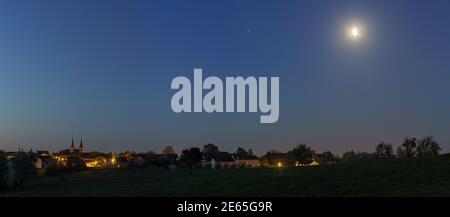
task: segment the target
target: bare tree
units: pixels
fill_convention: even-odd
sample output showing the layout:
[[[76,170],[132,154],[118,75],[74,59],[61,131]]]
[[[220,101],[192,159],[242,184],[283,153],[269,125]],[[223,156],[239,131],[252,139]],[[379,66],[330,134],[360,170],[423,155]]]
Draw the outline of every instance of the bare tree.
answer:
[[[398,147],[397,151],[397,155],[400,157],[413,157],[416,155],[417,139],[415,138],[406,137],[405,136],[404,141],[400,147]]]
[[[417,150],[417,154],[418,156],[433,155],[438,155],[441,150],[441,149],[438,142],[434,140],[435,139],[431,136],[427,136],[418,141]]]
[[[392,144],[388,143],[381,142],[376,146],[376,150],[375,154],[377,158],[383,159],[395,157],[394,156],[393,152],[393,148]]]

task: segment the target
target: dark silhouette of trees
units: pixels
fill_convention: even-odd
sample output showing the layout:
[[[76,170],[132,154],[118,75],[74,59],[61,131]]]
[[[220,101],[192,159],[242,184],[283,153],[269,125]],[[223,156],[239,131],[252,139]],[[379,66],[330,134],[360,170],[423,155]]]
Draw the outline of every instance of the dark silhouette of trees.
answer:
[[[176,154],[176,153],[173,147],[171,146],[165,146],[161,152],[161,154],[166,155]]]
[[[199,148],[197,148],[193,147],[195,148],[186,149],[182,151],[182,154],[180,160],[188,166],[190,170],[190,173],[192,173],[192,169],[195,164],[199,163],[202,159],[202,155]]]
[[[26,155],[24,151],[17,151],[15,155],[14,159],[12,160],[16,183],[23,192],[24,188],[24,181],[29,178],[37,174],[36,169],[30,156]]]
[[[393,148],[392,144],[388,143],[380,142],[376,147],[376,149],[375,154],[377,158],[381,159],[392,158],[394,157]]]
[[[131,162],[133,158],[133,157],[136,153],[134,151],[130,151],[128,150],[122,153],[120,153],[120,157],[121,156],[126,158],[128,162]]]
[[[217,146],[211,143],[210,143],[206,145],[204,145],[204,146],[201,153],[207,158],[209,158],[215,156],[218,152],[219,150]]]
[[[400,147],[398,147],[397,151],[397,155],[400,157],[413,157],[416,155],[417,139],[415,138],[406,137]]]
[[[8,172],[8,161],[6,155],[6,154],[4,151],[0,150],[0,191],[2,191],[7,187],[6,180],[6,176]]]
[[[268,167],[275,164],[275,159],[274,155],[279,152],[275,150],[271,150],[266,153],[266,154],[259,158],[260,164],[264,167]]]
[[[418,143],[416,151],[418,156],[434,155],[438,155],[441,150],[441,149],[438,142],[434,140],[435,139],[431,136],[427,136],[418,141]]]
[[[269,161],[267,157],[267,153],[266,155],[264,155],[260,157],[259,156],[259,160],[258,158],[261,167],[268,167],[269,165]]]
[[[327,163],[331,162],[335,162],[337,160],[333,153],[329,151],[325,151],[324,153],[323,151],[323,162]]]
[[[291,151],[289,153],[290,156],[299,163],[301,164],[305,164],[312,160],[313,154],[314,154],[310,147],[304,144],[300,144]]]
[[[242,159],[248,156],[249,154],[249,152],[248,152],[244,149],[240,147],[238,147],[235,153],[237,158],[240,159]]]

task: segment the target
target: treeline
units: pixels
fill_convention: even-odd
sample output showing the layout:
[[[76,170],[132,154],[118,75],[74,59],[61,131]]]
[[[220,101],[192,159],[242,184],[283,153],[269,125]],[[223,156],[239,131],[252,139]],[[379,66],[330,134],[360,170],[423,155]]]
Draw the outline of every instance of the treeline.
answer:
[[[347,152],[342,155],[341,160],[345,161],[363,159],[382,159],[412,157],[428,156],[439,155],[442,149],[437,141],[431,136],[426,136],[420,139],[412,137],[405,137],[400,145],[395,149],[393,145],[390,143],[381,142],[375,146],[375,150],[374,153],[357,152],[351,151]]]
[[[339,159],[339,157],[330,151],[326,151],[320,154],[315,151],[309,146],[305,144],[301,144],[296,146],[291,150],[285,153],[280,152],[275,150],[268,151],[266,154],[259,158],[261,163],[261,167],[270,167],[279,166],[277,167],[286,166],[305,166],[313,164],[329,164],[336,163]]]
[[[421,156],[438,155],[441,150],[439,143],[431,136],[427,136],[420,139],[409,137],[405,137],[402,144],[396,149],[396,157],[410,157]],[[376,146],[375,155],[379,158],[391,158],[395,157],[394,153],[394,149],[391,143],[386,143],[382,142]]]
[[[405,137],[402,143],[395,149],[393,145],[390,143],[381,142],[375,146],[375,151],[371,153],[365,152],[356,152],[352,150],[344,153],[340,156],[329,151],[326,151],[322,153],[318,153],[309,146],[305,144],[301,144],[296,146],[291,150],[285,153],[274,150],[269,151],[260,158],[261,166],[265,167],[284,166],[302,166],[309,165],[314,162],[321,165],[348,161],[375,159],[385,159],[399,157],[399,158],[406,157],[432,156],[437,155],[441,152],[441,148],[438,142],[431,136],[427,136],[420,139],[417,139],[413,137]]]

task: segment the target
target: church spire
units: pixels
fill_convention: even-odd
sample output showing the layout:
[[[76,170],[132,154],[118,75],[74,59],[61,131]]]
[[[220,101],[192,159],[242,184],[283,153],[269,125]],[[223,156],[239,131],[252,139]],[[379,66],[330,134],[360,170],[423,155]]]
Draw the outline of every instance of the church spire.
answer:
[[[72,140],[71,145],[69,149],[70,153],[73,153],[75,150],[74,144],[74,140],[72,136]]]
[[[81,137],[79,149],[80,152],[84,152],[84,150],[83,141]]]

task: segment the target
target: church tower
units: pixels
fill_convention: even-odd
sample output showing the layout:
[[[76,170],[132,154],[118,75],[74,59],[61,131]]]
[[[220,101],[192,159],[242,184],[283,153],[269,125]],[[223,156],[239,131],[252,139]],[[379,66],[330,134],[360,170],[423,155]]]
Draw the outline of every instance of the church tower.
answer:
[[[72,140],[71,145],[69,149],[70,153],[73,153],[75,150],[74,144],[74,140],[72,136]]]
[[[81,152],[82,154],[85,150],[83,145],[83,141],[81,137],[79,149],[80,154]]]

